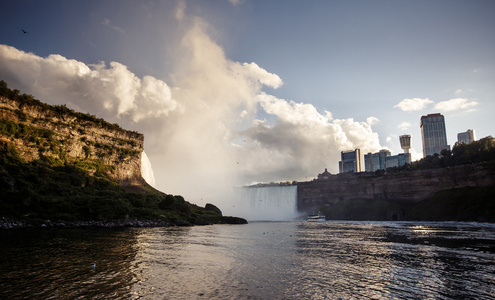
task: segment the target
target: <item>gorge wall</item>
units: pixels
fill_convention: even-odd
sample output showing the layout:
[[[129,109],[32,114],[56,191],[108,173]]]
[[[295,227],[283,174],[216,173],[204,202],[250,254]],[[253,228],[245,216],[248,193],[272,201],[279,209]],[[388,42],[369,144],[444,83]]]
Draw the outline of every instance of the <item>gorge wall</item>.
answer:
[[[484,164],[466,165],[446,168],[377,175],[362,173],[351,173],[332,175],[325,179],[318,179],[308,182],[298,182],[297,187],[297,206],[299,211],[313,211],[319,209],[329,213],[341,210],[340,215],[335,212],[335,217],[350,218],[355,219],[357,212],[369,216],[380,215],[379,219],[399,219],[407,214],[407,210],[416,205],[429,200],[440,192],[450,192],[453,197],[456,191],[460,191],[467,188],[489,187],[492,191],[495,184],[495,164],[491,163]],[[351,218],[344,214],[343,210],[354,211]],[[455,205],[449,204],[447,198],[445,208]],[[494,198],[490,203],[495,203]],[[373,214],[368,212],[374,210]]]
[[[127,131],[121,128],[116,124],[111,124],[92,115],[75,112],[64,106],[51,106],[28,97],[21,101],[0,97],[0,118],[4,131],[11,134],[0,134],[0,143],[7,146],[13,146],[25,162],[41,159],[55,160],[64,163],[77,163],[86,164],[90,173],[103,172],[111,179],[125,187],[132,186],[142,186],[145,182],[141,175],[141,157],[143,150],[144,135],[135,132]]]

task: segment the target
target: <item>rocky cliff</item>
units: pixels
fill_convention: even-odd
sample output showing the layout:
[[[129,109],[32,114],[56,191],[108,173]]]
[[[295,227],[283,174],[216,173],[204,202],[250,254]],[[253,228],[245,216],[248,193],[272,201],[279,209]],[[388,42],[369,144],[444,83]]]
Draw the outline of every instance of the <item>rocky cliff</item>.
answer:
[[[326,179],[298,183],[298,205],[299,211],[355,199],[364,199],[371,200],[375,199],[390,200],[413,203],[425,200],[439,192],[445,190],[466,187],[486,186],[495,184],[495,170],[492,165],[467,165],[454,167],[380,175],[351,173],[333,175]]]
[[[12,100],[5,97],[0,97],[0,120],[4,132],[0,136],[0,141],[14,147],[25,162],[41,159],[53,160],[63,163],[73,163],[86,164],[85,168],[91,173],[103,172],[111,179],[126,187],[143,185],[144,181],[141,176],[141,156],[143,149],[144,136],[138,133],[125,130],[116,125],[90,115],[75,112],[64,106],[51,106],[28,97],[23,100]]]
[[[297,204],[299,211],[312,211],[318,209],[325,211],[336,218],[353,219],[360,219],[359,214],[369,219],[403,219],[407,218],[409,211],[420,204],[432,200],[440,193],[448,191],[450,199],[459,194],[464,194],[475,189],[489,187],[491,191],[495,185],[495,163],[482,163],[445,168],[378,175],[361,173],[357,174],[351,173],[332,175],[325,179],[317,179],[310,182],[298,182]],[[445,207],[460,205],[445,201]],[[492,207],[495,202],[495,198],[489,202]]]
[[[245,224],[246,220],[234,217],[223,216],[220,210],[210,203],[205,209],[187,202],[182,196],[166,194],[148,185],[141,176],[141,158],[144,138],[142,134],[125,130],[116,125],[91,115],[73,111],[65,106],[52,106],[41,102],[33,97],[8,88],[6,82],[0,80],[0,229],[36,226],[49,227],[96,226],[144,226],[225,224]]]

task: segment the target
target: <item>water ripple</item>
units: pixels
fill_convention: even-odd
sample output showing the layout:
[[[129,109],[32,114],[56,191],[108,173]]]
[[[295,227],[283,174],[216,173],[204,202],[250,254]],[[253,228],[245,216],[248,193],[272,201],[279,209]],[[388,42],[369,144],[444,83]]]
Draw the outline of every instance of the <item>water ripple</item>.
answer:
[[[495,299],[495,225],[470,223],[356,222],[329,222],[318,224],[302,222],[261,222],[240,226],[210,226],[185,228],[30,230],[0,232],[0,298],[27,299],[163,299]],[[89,267],[96,262],[96,268]]]

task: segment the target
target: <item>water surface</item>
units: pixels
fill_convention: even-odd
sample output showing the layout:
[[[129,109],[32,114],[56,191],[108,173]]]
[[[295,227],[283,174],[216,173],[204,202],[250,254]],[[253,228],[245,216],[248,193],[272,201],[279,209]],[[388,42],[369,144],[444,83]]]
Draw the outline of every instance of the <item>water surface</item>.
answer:
[[[220,225],[184,228],[70,229],[41,229],[0,231],[0,298],[23,299],[346,299],[495,299],[495,224],[458,223],[368,222],[334,222],[318,223],[296,222],[258,222],[245,225]]]

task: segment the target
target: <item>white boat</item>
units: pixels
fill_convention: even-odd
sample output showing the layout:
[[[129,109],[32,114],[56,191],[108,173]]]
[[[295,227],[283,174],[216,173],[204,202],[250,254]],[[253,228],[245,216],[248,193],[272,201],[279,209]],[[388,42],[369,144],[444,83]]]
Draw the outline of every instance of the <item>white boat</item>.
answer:
[[[308,222],[325,222],[326,220],[326,219],[325,215],[320,212],[318,214],[308,215]]]

